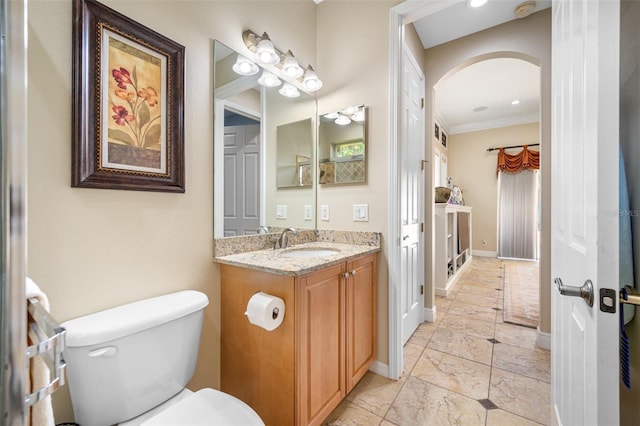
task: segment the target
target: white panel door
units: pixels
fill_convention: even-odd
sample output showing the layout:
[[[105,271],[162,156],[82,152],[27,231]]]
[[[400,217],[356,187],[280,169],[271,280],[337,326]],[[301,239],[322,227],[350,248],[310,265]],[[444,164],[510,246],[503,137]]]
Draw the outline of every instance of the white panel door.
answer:
[[[260,125],[246,125],[242,126],[226,126],[224,133],[224,237],[255,234],[260,224]]]
[[[401,284],[402,324],[402,343],[404,344],[423,320],[423,296],[420,290],[424,282],[424,245],[420,228],[423,216],[424,195],[422,163],[424,156],[424,113],[422,108],[424,96],[424,77],[412,57],[405,52],[403,59],[403,88],[402,133],[400,142],[401,174],[401,242]]]
[[[606,313],[599,310],[599,289],[604,288],[616,289],[618,281],[618,183],[619,1],[559,0],[553,2],[553,61],[552,186],[552,246],[551,267],[554,280],[552,292],[552,422],[563,425],[613,425],[619,423],[618,314]],[[581,287],[588,279],[593,283],[594,301],[591,307],[581,298],[560,294],[558,278],[566,286]]]

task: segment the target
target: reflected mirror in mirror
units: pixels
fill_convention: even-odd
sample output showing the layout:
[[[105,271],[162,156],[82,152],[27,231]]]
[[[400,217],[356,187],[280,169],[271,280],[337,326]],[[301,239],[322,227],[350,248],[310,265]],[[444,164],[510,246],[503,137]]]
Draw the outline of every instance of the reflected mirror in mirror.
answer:
[[[251,62],[241,62],[247,58],[217,40],[214,45],[214,238],[247,235],[290,227],[315,229],[315,186],[312,179],[301,191],[280,190],[276,183],[278,152],[277,127],[307,119],[313,129],[317,112],[315,98],[302,90],[297,98],[288,98],[279,93],[280,87],[265,87],[257,83],[263,70]],[[308,171],[311,177],[315,176],[315,160],[310,154],[315,151],[315,134],[313,130],[307,141],[310,147],[306,151],[301,150],[300,155],[310,157]],[[300,158],[301,167],[304,160]]]
[[[318,163],[319,183],[325,185],[365,183],[366,179],[366,109],[364,105],[356,105],[334,112],[319,116],[318,151]]]

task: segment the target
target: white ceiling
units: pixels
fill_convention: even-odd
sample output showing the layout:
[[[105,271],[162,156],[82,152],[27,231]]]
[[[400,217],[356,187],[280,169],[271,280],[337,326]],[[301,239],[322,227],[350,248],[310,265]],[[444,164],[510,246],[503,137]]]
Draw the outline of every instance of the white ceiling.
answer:
[[[450,134],[481,130],[535,122],[539,122],[540,86],[540,67],[523,60],[511,58],[497,58],[487,60],[468,66],[436,85],[436,115],[448,129]],[[512,105],[513,100],[519,100],[520,104]]]
[[[451,133],[458,133],[538,121],[539,113],[539,68],[525,61],[503,58],[484,61],[463,69],[439,83],[436,87],[436,114]],[[481,8],[471,8],[467,6],[467,0],[454,2],[447,8],[413,23],[423,45],[427,49],[515,19],[514,9],[524,0],[490,0]],[[534,12],[550,7],[551,0],[537,0]],[[473,109],[482,106],[488,107],[485,111],[473,113]],[[510,105],[515,98],[522,102],[518,105]]]

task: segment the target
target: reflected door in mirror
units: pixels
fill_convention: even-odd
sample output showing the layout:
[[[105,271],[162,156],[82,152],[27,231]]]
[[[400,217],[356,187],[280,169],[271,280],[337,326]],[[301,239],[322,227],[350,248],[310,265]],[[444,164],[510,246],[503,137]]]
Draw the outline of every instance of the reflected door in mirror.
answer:
[[[224,237],[255,234],[260,225],[260,124],[256,122],[255,124],[241,125],[225,125],[224,142],[224,177],[226,184],[224,190]],[[230,121],[226,120],[225,124]]]

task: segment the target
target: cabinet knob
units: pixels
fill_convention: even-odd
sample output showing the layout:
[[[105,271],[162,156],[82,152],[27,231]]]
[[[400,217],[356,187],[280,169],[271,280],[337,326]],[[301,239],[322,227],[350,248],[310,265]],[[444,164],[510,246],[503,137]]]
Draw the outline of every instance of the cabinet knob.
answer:
[[[351,275],[355,277],[356,275],[356,270],[352,270],[351,273]]]
[[[346,279],[348,279],[350,275],[348,274],[350,273],[347,272],[343,273],[343,277]]]

